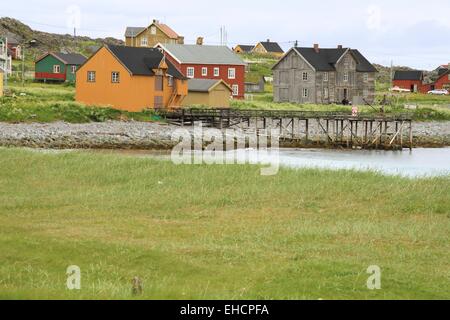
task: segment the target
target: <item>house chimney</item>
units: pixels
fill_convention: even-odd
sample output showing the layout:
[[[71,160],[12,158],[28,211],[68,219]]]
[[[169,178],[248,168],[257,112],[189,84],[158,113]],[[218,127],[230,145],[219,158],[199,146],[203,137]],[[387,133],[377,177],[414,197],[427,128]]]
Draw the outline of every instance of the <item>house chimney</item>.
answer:
[[[339,49],[343,49],[343,45],[338,45],[337,48]]]
[[[204,38],[202,37],[198,37],[196,43],[196,44],[201,46],[202,45],[203,45]]]
[[[270,39],[267,39],[268,44],[270,41],[271,43]]]
[[[320,49],[319,48],[319,44],[314,44],[314,51],[317,53],[319,53]]]
[[[155,19],[153,21],[154,24],[159,24],[159,20]]]

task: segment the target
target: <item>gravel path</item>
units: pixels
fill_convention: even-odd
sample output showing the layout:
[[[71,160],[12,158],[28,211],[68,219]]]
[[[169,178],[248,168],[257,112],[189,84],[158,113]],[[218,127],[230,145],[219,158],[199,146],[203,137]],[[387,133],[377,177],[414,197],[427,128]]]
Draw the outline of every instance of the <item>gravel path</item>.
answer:
[[[0,123],[0,146],[16,146],[46,148],[98,148],[109,149],[113,148],[136,149],[165,149],[172,148],[175,143],[171,141],[171,133],[180,127],[155,123],[131,122],[123,122],[112,121],[101,123],[71,124],[60,122],[42,124],[38,123],[24,124],[16,124]],[[450,122],[416,122],[414,126],[414,134],[417,146],[450,146]],[[310,129],[312,135],[321,131],[313,125]]]

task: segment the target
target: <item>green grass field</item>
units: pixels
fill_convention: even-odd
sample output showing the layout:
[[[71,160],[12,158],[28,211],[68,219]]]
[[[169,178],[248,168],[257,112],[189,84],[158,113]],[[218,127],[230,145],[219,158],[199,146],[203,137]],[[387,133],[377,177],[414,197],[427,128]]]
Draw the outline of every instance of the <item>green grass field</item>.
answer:
[[[259,175],[259,168],[251,166],[176,166],[168,162],[125,156],[76,152],[62,153],[47,153],[17,149],[0,149],[0,262],[0,299],[42,299],[51,298],[74,299],[131,299],[131,278],[138,276],[144,281],[144,295],[138,298],[158,299],[450,299],[450,293],[450,196],[450,177],[414,180],[348,171],[282,170],[277,176],[263,177]],[[70,264],[81,267],[81,291],[67,291],[65,270]],[[379,265],[382,271],[382,289],[374,292],[366,289],[367,269],[371,265]]]
[[[13,84],[9,87],[13,96],[0,98],[0,121],[9,122],[43,122],[64,121],[73,123],[100,122],[111,120],[126,120],[147,121],[158,120],[151,111],[133,113],[116,110],[106,107],[88,107],[74,101],[75,90],[73,86],[67,85],[55,85],[35,83],[27,83],[24,88],[18,83]],[[422,121],[434,120],[439,121],[450,121],[450,97],[434,96],[415,94],[389,94],[388,99],[392,104],[384,109],[389,114],[411,112],[415,121]],[[352,106],[306,104],[302,105],[289,103],[274,103],[272,92],[261,94],[256,94],[253,101],[243,101],[235,100],[231,102],[231,107],[239,109],[260,109],[318,111],[342,111],[351,112]],[[381,107],[377,105],[372,108],[367,106],[360,107],[360,111],[366,113],[378,113]],[[404,104],[413,104],[418,105],[418,110],[404,110]],[[386,93],[380,90],[377,98],[379,102]]]

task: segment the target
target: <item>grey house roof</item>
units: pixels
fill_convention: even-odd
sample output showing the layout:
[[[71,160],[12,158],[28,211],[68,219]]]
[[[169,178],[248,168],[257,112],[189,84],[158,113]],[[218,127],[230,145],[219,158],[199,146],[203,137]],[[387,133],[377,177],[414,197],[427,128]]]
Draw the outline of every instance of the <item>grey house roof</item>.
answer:
[[[136,36],[146,29],[145,27],[128,27],[126,28],[125,37],[134,37]]]
[[[53,53],[55,56],[64,62],[69,65],[81,65],[85,63],[87,59],[86,57],[80,54],[72,53]]]
[[[284,51],[280,46],[278,43],[274,42],[260,42],[262,46],[266,49],[266,51],[270,53],[270,52],[275,53],[284,53]]]
[[[396,71],[394,75],[394,80],[412,80],[419,81],[423,80],[423,72],[421,71]]]
[[[164,56],[158,49],[152,48],[141,48],[109,45],[107,47],[120,62],[134,75],[153,76],[154,74],[153,69],[157,69],[161,62]],[[170,61],[166,60],[168,67],[168,74],[178,79],[187,79]]]
[[[168,53],[180,63],[187,64],[199,64],[236,65],[246,65],[235,53],[225,46],[190,45],[170,44],[159,45]]]
[[[189,80],[188,81],[188,90],[191,92],[209,92],[210,89],[217,85],[217,84],[222,82],[221,80],[205,79],[191,79]]]
[[[318,52],[313,48],[300,47],[296,47],[292,49],[299,54],[317,71],[336,71],[335,65],[348,50],[352,54],[357,62],[356,71],[361,72],[378,72],[376,68],[356,49],[342,48],[321,48]]]

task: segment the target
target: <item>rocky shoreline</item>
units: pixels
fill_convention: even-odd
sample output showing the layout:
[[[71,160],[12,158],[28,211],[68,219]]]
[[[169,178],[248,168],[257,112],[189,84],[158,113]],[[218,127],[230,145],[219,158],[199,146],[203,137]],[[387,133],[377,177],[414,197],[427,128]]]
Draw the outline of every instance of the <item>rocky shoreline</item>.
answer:
[[[173,132],[180,127],[158,123],[133,122],[110,121],[101,123],[71,124],[62,122],[48,123],[22,123],[16,124],[0,123],[0,146],[7,147],[23,147],[57,149],[120,149],[165,150],[170,149],[176,144],[171,138]],[[414,135],[415,147],[445,147],[450,146],[450,122],[414,122]],[[311,132],[312,136],[321,129],[312,127]],[[303,147],[300,145],[286,145],[282,147]]]

